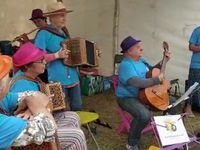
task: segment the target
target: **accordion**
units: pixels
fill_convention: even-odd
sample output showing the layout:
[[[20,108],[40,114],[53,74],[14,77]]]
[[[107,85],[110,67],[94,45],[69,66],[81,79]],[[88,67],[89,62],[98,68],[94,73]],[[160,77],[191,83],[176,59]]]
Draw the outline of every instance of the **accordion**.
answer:
[[[98,66],[99,62],[98,61],[97,46],[96,44],[92,42],[79,37],[75,38],[73,38],[62,42],[63,49],[68,48],[66,49],[70,50],[69,57],[65,59],[64,60],[64,64],[68,65],[69,66],[79,66],[94,67]]]
[[[59,144],[52,142],[44,142],[40,145],[34,144],[30,144],[26,146],[14,147],[10,148],[13,150],[58,150],[58,146],[57,145]]]
[[[58,82],[54,82],[56,83],[49,83],[42,86],[40,86],[41,92],[45,93],[48,96],[52,96],[51,99],[51,100],[48,105],[48,109],[49,107],[52,112],[53,112],[61,110],[69,110],[69,105],[65,103],[65,98],[64,93],[63,93],[61,84]]]

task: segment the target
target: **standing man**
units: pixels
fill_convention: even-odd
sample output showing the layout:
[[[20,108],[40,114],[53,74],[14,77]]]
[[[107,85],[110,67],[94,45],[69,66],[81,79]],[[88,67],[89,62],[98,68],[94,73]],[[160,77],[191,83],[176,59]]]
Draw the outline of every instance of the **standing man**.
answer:
[[[39,28],[46,27],[47,25],[47,19],[48,18],[44,17],[43,12],[41,9],[37,8],[38,9],[33,9],[32,12],[31,18],[28,20],[31,20],[34,24],[35,26]],[[42,80],[43,82],[48,83],[48,73],[46,69],[45,68],[45,72],[44,73],[39,75],[39,76]]]
[[[39,49],[43,50],[47,53],[48,57],[48,60],[45,60],[49,63],[47,65],[48,77],[48,81],[59,82],[61,82],[62,85],[66,96],[66,101],[68,98],[70,105],[72,111],[77,111],[82,109],[82,101],[81,96],[80,85],[78,69],[77,67],[73,67],[67,66],[63,63],[63,59],[68,57],[68,50],[62,50],[61,43],[66,40],[70,38],[68,33],[61,29],[65,26],[66,17],[68,13],[72,12],[71,10],[67,10],[63,3],[61,2],[56,2],[49,5],[48,5],[46,14],[44,12],[44,16],[48,17],[50,22],[46,29],[43,29],[38,32],[35,38],[35,44]]]
[[[191,61],[190,64],[188,80],[186,81],[186,85],[185,89],[187,90],[194,82],[199,82],[200,84],[200,27],[198,27],[193,30],[193,31],[189,41],[189,49],[192,53]],[[187,101],[185,106],[184,111],[189,114],[189,117],[195,117],[192,111],[192,107],[200,111],[200,93],[198,92],[197,92],[188,100],[190,101]]]
[[[40,27],[48,25],[47,24],[47,18],[43,16],[43,11],[40,9],[33,9],[32,12],[31,18],[28,20],[30,20],[34,23],[36,27],[40,28]]]
[[[37,28],[34,28],[36,29],[34,29],[28,33],[25,33],[19,36],[14,39],[15,40],[20,42],[20,44],[23,44],[27,42],[32,41],[33,43],[33,39],[29,39],[28,34],[29,34],[37,30],[38,27],[39,28],[43,27],[47,25],[47,18],[43,16],[43,11],[40,9],[33,9],[32,12],[31,18],[28,20],[31,20]]]

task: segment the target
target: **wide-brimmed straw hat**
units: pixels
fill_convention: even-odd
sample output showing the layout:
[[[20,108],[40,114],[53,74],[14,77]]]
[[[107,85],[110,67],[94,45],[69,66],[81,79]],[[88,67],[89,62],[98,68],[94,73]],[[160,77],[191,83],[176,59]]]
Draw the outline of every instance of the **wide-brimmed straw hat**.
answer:
[[[52,3],[47,6],[47,10],[46,11],[43,15],[46,17],[53,15],[61,14],[65,13],[69,13],[73,11],[74,10],[67,10],[65,6],[62,2],[56,2]]]
[[[10,56],[4,55],[0,55],[0,80],[6,76],[10,71],[10,70],[12,67],[12,58]]]
[[[35,45],[30,42],[28,42],[24,44],[20,46],[20,47],[17,51],[13,56],[13,62],[15,67],[21,67],[28,64],[32,63],[42,58],[43,58],[46,53],[43,51],[35,47]]]

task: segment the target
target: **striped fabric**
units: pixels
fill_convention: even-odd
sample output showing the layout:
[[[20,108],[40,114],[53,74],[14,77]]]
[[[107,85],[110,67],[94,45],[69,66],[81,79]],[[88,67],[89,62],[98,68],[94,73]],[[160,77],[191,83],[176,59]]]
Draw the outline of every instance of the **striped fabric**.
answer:
[[[83,132],[80,128],[80,119],[77,113],[71,111],[67,111],[65,112],[61,112],[54,114],[54,117],[57,124],[57,136],[59,144],[59,148],[62,150],[87,150],[87,146],[85,136]],[[31,134],[28,134],[28,135],[24,132],[23,131],[19,138],[17,138],[17,139],[13,145],[18,146],[30,144],[27,142],[34,142],[30,139],[32,139]],[[28,128],[27,127],[24,131],[28,130]],[[29,140],[24,138],[26,138],[29,137]],[[34,129],[30,130],[33,131],[33,130]],[[30,140],[32,141],[29,141]],[[28,143],[25,143],[26,142]]]
[[[80,128],[80,119],[78,115],[74,112],[70,111],[65,111],[67,112],[60,112],[54,115],[54,117],[58,127],[57,132],[58,139],[59,141],[59,145],[61,150],[87,150],[87,146],[85,136],[83,132]]]

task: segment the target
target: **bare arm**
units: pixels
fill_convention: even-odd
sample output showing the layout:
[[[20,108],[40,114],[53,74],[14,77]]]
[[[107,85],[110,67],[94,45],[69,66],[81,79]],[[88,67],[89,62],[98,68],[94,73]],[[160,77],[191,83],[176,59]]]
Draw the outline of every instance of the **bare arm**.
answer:
[[[50,100],[49,97],[44,94],[40,92],[38,92],[32,96],[27,96],[23,99],[19,105],[18,109],[15,112],[15,114],[19,114],[20,113],[25,109],[26,109],[25,112],[20,115],[17,116],[21,116],[22,115],[26,117],[27,117],[27,113],[31,112],[33,116],[38,115],[36,114],[42,113],[49,117],[52,121],[54,121],[55,126],[56,124],[52,115],[47,108],[47,106]],[[31,118],[30,116],[29,118]]]
[[[190,43],[189,46],[189,50],[195,52],[196,52],[200,51],[200,46],[195,45]]]

